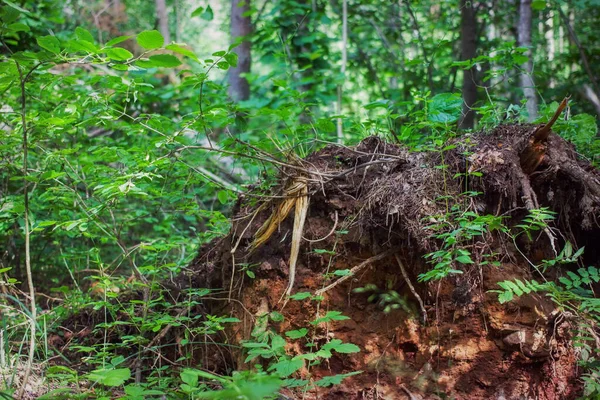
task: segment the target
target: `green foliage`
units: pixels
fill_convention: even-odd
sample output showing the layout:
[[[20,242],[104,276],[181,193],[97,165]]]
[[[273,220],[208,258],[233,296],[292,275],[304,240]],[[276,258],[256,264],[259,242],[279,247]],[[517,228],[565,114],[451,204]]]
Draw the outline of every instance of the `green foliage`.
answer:
[[[518,228],[520,228],[530,241],[533,240],[532,235],[533,232],[536,232],[547,228],[548,222],[554,219],[556,213],[550,210],[546,207],[540,207],[542,208],[529,210],[529,215],[522,219],[522,223],[515,225]]]
[[[470,252],[465,246],[476,238],[484,235],[489,232],[497,231],[506,232],[507,228],[502,224],[502,217],[491,215],[479,215],[475,212],[461,210],[461,205],[455,205],[449,213],[443,216],[436,217],[437,222],[426,228],[436,233],[432,236],[443,241],[440,249],[424,256],[434,267],[430,270],[419,275],[419,281],[426,281],[443,279],[450,274],[462,274],[461,270],[456,267],[475,263]]]
[[[334,309],[318,315],[304,327],[297,327],[279,335],[268,329],[268,323],[281,323],[284,315],[274,312],[264,317],[252,340],[243,344],[250,362],[265,362],[267,368],[220,377],[190,365],[197,337],[214,337],[238,319],[203,313],[203,302],[215,292],[204,288],[189,289],[176,301],[163,284],[186,270],[199,246],[228,232],[230,206],[251,181],[267,193],[277,172],[269,161],[285,159],[290,152],[303,156],[337,138],[336,121],[341,117],[344,139],[350,143],[372,134],[398,139],[413,149],[446,152],[446,139],[460,135],[455,126],[462,115],[461,84],[462,70],[474,66],[482,73],[478,80],[480,100],[477,105],[480,126],[524,120],[527,116],[514,78],[528,56],[505,31],[482,39],[476,59],[458,61],[456,3],[359,2],[349,16],[348,65],[342,74],[338,34],[340,2],[278,0],[249,11],[256,27],[252,36],[253,69],[247,76],[253,93],[250,99],[236,104],[228,97],[223,76],[239,62],[234,46],[205,29],[221,25],[227,17],[222,8],[207,3],[194,9],[184,2],[170,3],[172,37],[193,44],[169,43],[155,27],[154,2],[128,1],[117,11],[103,4],[54,0],[0,1],[0,90],[3,102],[0,117],[0,246],[11,257],[0,256],[0,284],[13,288],[27,282],[23,265],[26,230],[31,233],[32,268],[37,291],[60,297],[60,302],[38,318],[38,343],[45,343],[50,334],[65,338],[61,324],[80,311],[102,316],[91,334],[106,338],[94,344],[75,338],[65,351],[77,352],[91,373],[83,375],[68,367],[51,366],[47,377],[66,386],[47,394],[45,398],[86,398],[93,395],[81,381],[95,382],[95,396],[109,398],[115,390],[125,399],[170,396],[223,399],[239,394],[248,398],[275,397],[280,387],[329,387],[360,371],[326,377],[314,383],[293,377],[300,371],[336,356],[359,352],[358,346],[332,339],[325,343],[315,341],[315,329],[349,318]],[[534,51],[537,90],[549,103],[541,107],[539,122],[545,122],[557,107],[553,100],[573,91],[575,115],[558,121],[553,129],[577,145],[578,150],[598,165],[600,149],[595,118],[593,105],[578,93],[588,79],[579,65],[579,50],[567,41],[554,62],[546,62],[546,51]],[[419,276],[420,281],[443,279],[472,264],[494,265],[493,255],[477,261],[468,247],[492,231],[508,233],[502,218],[470,211],[464,202],[426,224],[440,248],[425,257],[433,268]],[[599,307],[587,284],[598,281],[598,271],[591,267],[567,270],[557,286],[518,281],[501,283],[501,301],[534,291],[546,291],[559,304],[595,318]],[[180,330],[182,355],[178,362],[191,368],[175,371],[159,368],[144,372],[143,383],[133,384],[131,361],[143,355],[152,339],[167,327]],[[5,353],[17,360],[23,356],[20,343],[27,339],[30,312],[21,300],[9,297],[0,321],[9,327]],[[594,51],[597,10],[590,1],[576,1],[568,6],[577,17],[579,38],[589,53],[592,69],[600,64]],[[412,308],[389,284],[384,290],[373,286],[358,288],[385,311]],[[529,238],[555,217],[548,209],[533,210],[517,227]],[[574,263],[582,253],[568,243],[558,257],[539,266],[541,271]],[[498,27],[514,15],[513,8],[501,4],[492,12],[480,12],[481,22]],[[536,22],[560,22],[544,10],[555,5],[533,1]],[[41,345],[37,355],[42,361],[64,356],[61,349]],[[292,356],[285,351],[288,340],[305,344],[307,352]],[[585,378],[589,394],[600,392],[592,383],[599,371],[592,369]],[[292,300],[320,301],[324,298],[308,293],[294,293]],[[255,279],[254,264],[237,264],[246,277]],[[120,294],[130,290],[145,294],[143,300],[124,298]],[[23,170],[24,132],[27,136],[27,169]],[[542,35],[534,29],[534,47],[544,44]],[[333,250],[315,249],[316,254],[336,256]],[[588,350],[586,365],[593,365],[595,355]],[[337,270],[329,276],[346,276],[349,270]],[[465,173],[460,179],[470,180],[477,175]]]
[[[559,278],[560,282],[564,284],[566,289],[580,288],[583,285],[590,285],[592,281],[598,283],[600,280],[599,270],[595,267],[591,266],[587,268],[579,268],[576,273],[571,271],[567,271],[567,276]]]
[[[534,280],[527,281],[523,281],[516,279],[513,281],[505,281],[497,282],[497,285],[501,287],[502,290],[491,290],[492,293],[498,293],[498,301],[502,304],[512,301],[515,296],[519,297],[526,294],[548,290],[548,283],[541,284]]]

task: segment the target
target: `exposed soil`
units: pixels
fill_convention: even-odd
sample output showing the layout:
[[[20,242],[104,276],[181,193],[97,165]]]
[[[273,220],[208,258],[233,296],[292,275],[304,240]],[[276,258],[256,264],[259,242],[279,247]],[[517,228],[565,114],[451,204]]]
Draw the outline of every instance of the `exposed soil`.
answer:
[[[253,236],[283,200],[274,197],[259,208],[253,196],[240,200],[230,235],[204,247],[186,275],[178,282],[180,287],[230,288],[231,303],[215,302],[221,313],[225,309],[243,321],[235,331],[229,331],[227,340],[237,343],[249,338],[256,316],[275,310],[281,312],[286,320],[268,326],[278,333],[310,326],[310,322],[328,310],[340,311],[351,319],[319,325],[313,333],[320,345],[334,338],[359,345],[361,353],[339,354],[310,370],[312,379],[360,370],[364,373],[350,377],[332,388],[320,388],[302,396],[290,389],[283,393],[290,398],[349,399],[518,399],[575,399],[581,391],[576,350],[571,342],[577,323],[544,295],[526,295],[502,306],[489,290],[498,289],[497,281],[542,279],[532,265],[554,257],[553,245],[559,252],[567,239],[577,247],[586,246],[585,265],[600,265],[600,255],[595,244],[600,237],[600,173],[578,157],[571,145],[553,133],[523,160],[536,126],[500,126],[495,131],[462,138],[444,152],[414,153],[371,136],[355,148],[330,146],[289,167],[282,167],[280,184],[271,194],[280,195],[301,176],[308,181],[310,204],[303,233],[292,293],[318,291],[340,278],[330,273],[351,268],[378,254],[389,254],[359,271],[356,275],[323,293],[324,301],[282,301],[290,278],[288,272],[294,221],[293,213],[281,222],[266,243],[250,252]],[[514,242],[506,232],[485,232],[464,243],[475,263],[452,266],[464,271],[440,281],[420,284],[416,276],[432,268],[422,256],[442,248],[441,240],[433,238],[436,223],[454,207],[467,212],[505,216],[504,223],[514,228],[531,208],[547,207],[558,214],[549,231],[538,231],[530,242],[523,234]],[[375,301],[367,301],[372,292],[356,293],[352,290],[370,284],[396,291],[408,306],[387,312]],[[244,368],[242,352],[231,351],[227,356],[212,356],[212,369]],[[300,339],[286,350],[292,355],[307,351]],[[242,265],[252,265],[256,278],[251,280],[240,270]],[[396,255],[405,267],[414,292],[401,272]],[[480,192],[470,197],[460,195],[466,191]],[[309,370],[303,369],[299,374],[307,379]],[[548,279],[558,278],[558,272],[548,275]],[[330,255],[315,249],[334,250]],[[499,267],[483,261],[499,261]],[[424,313],[417,298],[423,299]]]

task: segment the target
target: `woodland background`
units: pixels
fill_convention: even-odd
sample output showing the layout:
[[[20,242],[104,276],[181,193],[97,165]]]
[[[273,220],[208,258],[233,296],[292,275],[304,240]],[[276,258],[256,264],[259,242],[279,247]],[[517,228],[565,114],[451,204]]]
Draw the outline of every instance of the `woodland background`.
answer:
[[[225,315],[173,315],[172,310],[183,305],[170,303],[165,284],[184,272],[200,246],[227,233],[234,199],[252,189],[267,192],[276,179],[276,161],[305,156],[329,143],[353,144],[373,134],[423,152],[443,145],[448,138],[459,138],[502,123],[547,122],[562,98],[571,95],[569,112],[555,124],[554,130],[575,144],[580,154],[597,166],[600,162],[600,139],[597,134],[600,109],[600,0],[424,1],[284,0],[230,1],[160,0],[0,0],[0,106],[0,255],[1,308],[0,365],[5,392],[23,396],[51,389],[83,397],[119,395],[132,399],[164,393],[185,398],[218,390],[202,381],[216,376],[193,369],[191,353],[174,365],[130,366],[122,352],[148,345],[147,337],[171,325],[189,327],[184,341],[204,340],[235,320]],[[118,342],[83,343],[92,330],[102,333],[122,322],[107,319],[83,332],[68,331],[68,321],[86,309],[109,315],[126,314],[135,332]],[[278,389],[280,381],[261,371],[221,381],[222,387]],[[215,294],[197,287],[186,302]],[[145,293],[142,301],[122,295],[132,290]],[[253,278],[252,266],[243,266],[249,279]]]

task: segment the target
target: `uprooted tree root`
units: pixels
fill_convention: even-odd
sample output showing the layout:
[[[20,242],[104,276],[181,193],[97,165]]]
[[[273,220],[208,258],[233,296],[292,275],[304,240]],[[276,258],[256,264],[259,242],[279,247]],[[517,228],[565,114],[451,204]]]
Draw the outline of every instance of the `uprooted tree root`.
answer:
[[[252,202],[251,196],[239,200],[230,234],[204,246],[184,275],[178,277],[170,292],[176,301],[179,293],[189,288],[222,289],[198,301],[197,309],[180,312],[219,315],[227,312],[243,321],[226,330],[217,342],[236,345],[249,338],[259,316],[277,310],[286,318],[281,322],[271,322],[269,328],[279,333],[306,327],[318,345],[337,339],[359,345],[361,353],[335,354],[325,362],[297,372],[303,377],[316,380],[331,375],[363,370],[332,388],[313,388],[303,398],[341,399],[386,398],[442,398],[446,395],[459,399],[517,398],[574,399],[581,391],[576,350],[572,343],[577,321],[542,294],[531,293],[501,306],[495,293],[498,281],[542,279],[536,265],[553,258],[567,241],[579,248],[585,246],[584,265],[599,265],[600,172],[579,158],[572,145],[542,126],[512,125],[460,138],[447,146],[444,151],[418,153],[371,136],[354,148],[331,145],[281,170],[281,180],[268,201]],[[467,251],[471,261],[448,266],[463,272],[424,284],[417,277],[433,268],[423,255],[445,250],[444,241],[435,235],[461,228],[456,216],[499,216],[510,232],[484,229],[455,247]],[[222,372],[245,368],[244,355],[238,347],[207,343],[193,349],[202,368]],[[181,344],[181,328],[168,324],[152,338],[135,366],[145,357],[176,364],[176,359],[191,351]],[[556,219],[529,239],[515,228],[530,212],[542,206],[556,212]],[[378,302],[368,302],[370,291],[354,292],[357,287],[396,291],[405,306],[384,311]],[[313,326],[309,323],[328,310],[338,310],[351,319]],[[287,301],[289,294],[301,292],[323,295],[323,301]],[[289,344],[286,350],[292,356],[306,351],[300,339]],[[557,268],[549,270],[544,278],[555,282],[561,273]],[[283,389],[286,396],[296,396],[292,389]],[[254,280],[245,272],[250,267]]]
[[[359,345],[362,352],[350,355],[338,354],[325,363],[310,368],[312,379],[359,370],[364,371],[333,388],[316,388],[304,398],[404,398],[412,396],[431,398],[445,394],[455,398],[575,398],[581,389],[577,357],[572,338],[577,323],[541,293],[522,296],[502,306],[493,292],[499,281],[542,279],[535,265],[546,259],[553,259],[567,241],[579,247],[586,246],[585,265],[599,265],[600,255],[594,243],[600,239],[600,173],[577,155],[573,146],[548,130],[538,137],[544,126],[512,125],[462,138],[439,152],[415,153],[372,136],[353,148],[331,145],[301,161],[301,168],[283,169],[279,192],[258,207],[242,199],[230,235],[205,247],[194,262],[183,286],[202,287],[229,287],[233,301],[227,309],[243,321],[227,338],[234,344],[250,338],[255,317],[277,309],[286,319],[270,327],[280,333],[305,327],[325,310],[338,310],[351,319],[313,328],[315,341],[322,344],[334,338]],[[484,230],[462,244],[473,262],[451,266],[463,272],[431,283],[418,283],[418,275],[431,269],[422,256],[444,249],[437,232],[459,228],[455,220],[440,228],[453,212],[500,216],[513,233]],[[385,314],[379,306],[367,301],[367,295],[352,291],[368,285],[393,289],[415,306],[412,312],[400,307]],[[542,207],[556,212],[556,219],[529,240],[514,227],[532,210]],[[292,293],[309,292],[325,296],[321,305],[309,300],[281,302],[291,287]],[[236,361],[230,368],[244,368],[242,352],[233,351],[227,359]],[[255,266],[253,281],[233,265]],[[302,353],[304,348],[295,342],[287,350],[293,355]],[[554,268],[544,278],[555,280],[560,273]],[[342,278],[331,273],[337,270],[350,270]],[[299,373],[308,378],[307,369]]]

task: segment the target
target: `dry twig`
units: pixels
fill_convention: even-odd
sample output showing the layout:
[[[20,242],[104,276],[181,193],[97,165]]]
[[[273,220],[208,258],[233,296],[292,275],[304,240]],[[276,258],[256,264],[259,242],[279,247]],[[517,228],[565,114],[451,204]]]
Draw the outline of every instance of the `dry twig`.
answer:
[[[395,252],[394,250],[387,250],[368,259],[359,264],[351,269],[348,274],[340,278],[324,288],[320,289],[315,292],[316,295],[321,295],[326,292],[335,287],[341,283],[354,276],[363,269],[368,266],[372,263],[383,259],[387,257]]]
[[[415,297],[419,303],[421,310],[423,319],[423,323],[427,323],[427,313],[425,308],[424,303],[420,296],[416,291],[412,283],[400,258],[397,252],[394,255],[399,266],[402,274],[410,290]]]

